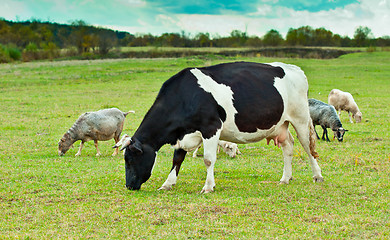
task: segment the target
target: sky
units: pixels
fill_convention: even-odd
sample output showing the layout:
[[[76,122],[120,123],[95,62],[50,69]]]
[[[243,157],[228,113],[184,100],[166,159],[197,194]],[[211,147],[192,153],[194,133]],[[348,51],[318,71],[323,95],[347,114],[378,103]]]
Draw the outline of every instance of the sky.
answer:
[[[88,24],[137,34],[147,34],[160,35],[164,33],[179,33],[184,32],[192,37],[199,33],[209,33],[211,37],[216,36],[229,36],[233,30],[239,30],[251,36],[262,36],[272,29],[279,31],[284,38],[290,28],[298,28],[302,26],[310,26],[314,28],[324,28],[342,36],[353,37],[355,30],[360,26],[369,27],[375,37],[390,36],[390,0],[223,0],[104,0],[1,0],[0,7],[0,18],[15,21],[22,21],[35,19],[46,21],[68,24],[76,20],[82,20]]]

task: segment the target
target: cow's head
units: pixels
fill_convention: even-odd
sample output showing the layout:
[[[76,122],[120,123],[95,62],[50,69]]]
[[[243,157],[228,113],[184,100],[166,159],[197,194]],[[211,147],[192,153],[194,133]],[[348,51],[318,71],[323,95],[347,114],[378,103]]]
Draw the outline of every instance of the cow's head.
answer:
[[[349,131],[341,127],[337,129],[333,129],[334,134],[334,138],[335,137],[337,138],[339,142],[342,142],[343,141],[343,137],[345,133],[345,132]]]
[[[58,152],[60,156],[64,155],[72,146],[74,142],[70,136],[70,134],[69,133],[65,133],[61,139],[59,140],[58,145]]]
[[[126,187],[130,190],[139,190],[142,184],[150,178],[156,156],[156,153],[152,147],[146,144],[142,144],[140,141],[135,138],[132,138],[130,145],[126,148],[125,155],[126,184]]]

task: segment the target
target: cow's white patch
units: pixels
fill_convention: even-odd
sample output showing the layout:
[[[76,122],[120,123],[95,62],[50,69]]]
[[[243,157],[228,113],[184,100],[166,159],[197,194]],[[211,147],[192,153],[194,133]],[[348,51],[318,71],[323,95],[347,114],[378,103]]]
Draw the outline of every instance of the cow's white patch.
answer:
[[[195,133],[191,133],[184,136],[183,139],[180,140],[178,139],[176,144],[173,147],[176,149],[182,149],[188,152],[192,151],[196,149],[201,145],[202,141],[202,136],[200,132],[198,131],[193,132]]]
[[[230,115],[234,115],[238,111],[234,108],[233,103],[233,92],[229,86],[222,84],[220,84],[215,81],[210,77],[206,75],[198,69],[191,69],[191,73],[196,77],[201,88],[205,90],[207,92],[211,93],[214,98],[220,106],[221,106],[225,109],[226,113]]]
[[[204,90],[209,93],[211,93],[214,98],[221,107],[223,107],[226,113],[226,119],[223,125],[222,131],[220,136],[221,140],[224,140],[237,143],[242,143],[257,142],[273,133],[277,135],[279,133],[274,133],[275,129],[278,129],[278,126],[282,125],[284,121],[282,117],[279,123],[271,128],[267,130],[259,130],[254,133],[247,133],[239,131],[238,127],[235,123],[235,114],[238,112],[235,108],[233,104],[233,93],[232,89],[228,86],[223,84],[218,83],[198,69],[194,69],[190,70],[193,75],[197,78],[199,86]],[[274,80],[278,82],[282,79],[278,78]],[[281,84],[283,87],[283,80]],[[282,93],[282,99],[284,96]],[[275,86],[278,90],[280,89]],[[284,90],[281,91],[285,92]]]
[[[228,86],[223,84],[220,84],[215,81],[209,76],[206,75],[198,69],[191,69],[191,73],[197,78],[199,86],[205,91],[211,94],[218,104],[225,110],[226,114],[226,120],[223,124],[222,135],[224,135],[223,131],[227,131],[225,135],[229,136],[240,135],[236,133],[240,132],[234,122],[234,117],[237,112],[233,104],[233,93],[232,89]],[[233,137],[224,140],[228,140],[239,141],[235,137]]]
[[[155,166],[158,152],[156,150],[155,155],[156,155],[155,158],[154,163],[151,170],[151,175]]]
[[[176,167],[174,167],[171,171],[166,180],[160,188],[159,190],[168,190],[172,189],[172,185],[173,187],[176,183],[177,179],[176,171]]]

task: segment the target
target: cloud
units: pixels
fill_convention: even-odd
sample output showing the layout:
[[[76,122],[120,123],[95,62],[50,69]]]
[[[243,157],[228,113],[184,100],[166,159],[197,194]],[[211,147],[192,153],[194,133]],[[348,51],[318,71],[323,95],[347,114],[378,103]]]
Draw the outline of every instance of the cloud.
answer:
[[[171,31],[178,32],[182,30],[195,33],[202,32],[217,33],[223,36],[230,34],[232,30],[239,30],[243,31],[247,30],[249,35],[257,35],[262,36],[271,29],[276,29],[284,36],[290,28],[296,28],[308,25],[314,28],[318,28],[323,27],[343,36],[347,35],[353,37],[354,32],[358,26],[366,26],[370,28],[376,37],[390,34],[388,26],[389,21],[390,9],[388,0],[361,0],[361,3],[352,3],[342,7],[338,7],[314,12],[306,10],[298,10],[289,7],[277,5],[263,4],[257,5],[252,14],[245,15],[235,14],[172,14],[169,23],[164,22],[164,25]],[[302,5],[306,1],[301,1]]]
[[[0,8],[0,17],[7,19],[11,19],[15,20],[20,17],[22,17],[25,15],[31,15],[32,13],[26,6],[23,2],[15,1],[5,1],[0,5],[2,5]]]
[[[232,30],[247,31],[249,35],[255,35],[262,36],[271,29],[277,29],[284,37],[289,28],[296,28],[308,25],[314,28],[323,27],[335,33],[352,37],[355,30],[358,26],[368,26],[376,37],[390,34],[388,26],[390,22],[390,0],[250,0],[208,0],[188,1],[166,0],[115,0],[109,1],[87,0],[45,0],[25,1],[3,0],[0,10],[0,16],[10,20],[28,20],[32,18],[54,21],[60,23],[68,23],[74,20],[83,20],[88,24],[108,27],[133,33],[150,33],[157,35],[167,32],[179,32],[183,31],[195,34],[201,32],[206,32],[223,36],[229,35]]]

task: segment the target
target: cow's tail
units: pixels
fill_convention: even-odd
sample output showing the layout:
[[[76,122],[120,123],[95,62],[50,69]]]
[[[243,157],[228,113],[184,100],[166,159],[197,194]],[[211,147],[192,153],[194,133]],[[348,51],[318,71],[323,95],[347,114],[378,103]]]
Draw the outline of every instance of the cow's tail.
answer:
[[[125,117],[130,113],[135,113],[135,111],[131,110],[127,112],[125,112],[123,113]]]
[[[315,131],[314,126],[311,119],[310,118],[309,125],[309,130],[310,128],[309,135],[309,145],[311,154],[314,158],[318,158],[319,156],[315,149],[316,145],[316,139],[317,139]]]

